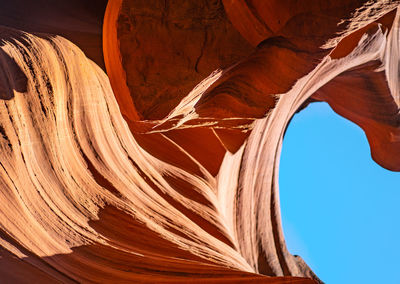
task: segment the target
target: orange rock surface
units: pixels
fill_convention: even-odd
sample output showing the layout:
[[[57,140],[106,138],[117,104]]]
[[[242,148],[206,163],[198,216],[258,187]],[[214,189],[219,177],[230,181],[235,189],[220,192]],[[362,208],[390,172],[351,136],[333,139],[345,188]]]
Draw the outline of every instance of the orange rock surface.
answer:
[[[14,0],[0,4],[0,187],[0,283],[322,283],[300,257],[291,255],[286,248],[280,220],[278,173],[280,152],[284,133],[293,115],[313,101],[326,101],[339,114],[359,125],[366,133],[374,160],[387,169],[400,172],[399,72],[400,52],[400,1],[332,0],[289,1],[237,0],[162,1],[158,0],[52,0]]]

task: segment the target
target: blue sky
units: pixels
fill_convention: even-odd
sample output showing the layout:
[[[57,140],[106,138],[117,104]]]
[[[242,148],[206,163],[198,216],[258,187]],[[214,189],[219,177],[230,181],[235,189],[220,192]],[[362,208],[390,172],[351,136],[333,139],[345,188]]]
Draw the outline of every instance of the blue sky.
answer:
[[[381,167],[372,160],[368,143],[364,133],[358,126],[334,113],[326,103],[313,103],[293,118],[285,135],[280,165],[280,198],[283,227],[289,251],[293,254],[299,254],[311,267],[326,284],[371,283],[400,284],[400,173],[388,171]]]

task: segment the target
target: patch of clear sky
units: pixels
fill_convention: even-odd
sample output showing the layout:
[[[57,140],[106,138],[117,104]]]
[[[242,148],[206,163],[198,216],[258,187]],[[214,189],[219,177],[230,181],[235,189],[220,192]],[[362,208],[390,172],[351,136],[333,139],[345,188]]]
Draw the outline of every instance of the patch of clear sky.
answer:
[[[381,167],[372,160],[368,143],[365,134],[358,126],[334,113],[326,103],[312,103],[304,110],[294,116],[288,128],[284,139],[280,164],[280,197],[283,228],[290,253],[300,255],[326,284],[352,284],[359,283],[366,284],[373,283],[400,284],[400,173],[389,171]]]

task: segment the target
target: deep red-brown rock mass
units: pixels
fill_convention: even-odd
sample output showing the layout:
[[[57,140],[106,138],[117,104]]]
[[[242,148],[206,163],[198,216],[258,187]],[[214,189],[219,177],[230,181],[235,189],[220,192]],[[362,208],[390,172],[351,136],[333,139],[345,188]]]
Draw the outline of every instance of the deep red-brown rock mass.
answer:
[[[282,0],[67,0],[15,0],[0,2],[0,283],[321,283],[300,256],[292,256],[286,248],[280,218],[278,176],[280,152],[284,133],[292,116],[313,101],[325,101],[339,114],[360,126],[366,132],[373,160],[389,170],[400,171],[400,66],[400,0],[316,0],[304,1]]]

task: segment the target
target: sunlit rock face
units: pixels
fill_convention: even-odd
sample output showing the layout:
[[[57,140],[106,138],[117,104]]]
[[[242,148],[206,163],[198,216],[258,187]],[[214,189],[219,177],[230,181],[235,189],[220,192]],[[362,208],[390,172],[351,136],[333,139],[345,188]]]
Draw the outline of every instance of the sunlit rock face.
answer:
[[[118,0],[34,1],[17,0],[0,3],[0,148],[0,282],[11,283],[237,283],[320,283],[319,279],[299,256],[293,256],[287,251],[280,221],[278,174],[280,151],[285,130],[293,114],[314,101],[327,101],[337,113],[359,125],[367,134],[373,159],[387,169],[400,172],[399,83],[399,1],[310,0],[305,6],[303,1],[221,0],[172,1]]]

